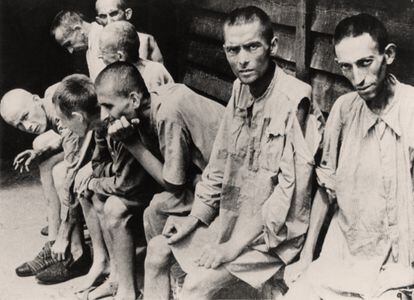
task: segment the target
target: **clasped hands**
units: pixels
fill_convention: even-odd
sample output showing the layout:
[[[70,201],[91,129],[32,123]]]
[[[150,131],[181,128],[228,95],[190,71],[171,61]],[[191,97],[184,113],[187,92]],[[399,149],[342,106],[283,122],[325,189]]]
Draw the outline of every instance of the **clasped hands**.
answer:
[[[119,119],[114,120],[110,125],[109,124],[107,135],[108,133],[109,137],[116,141],[124,142],[128,142],[128,141],[132,136],[136,134],[136,127],[140,122],[139,118],[131,119],[129,122],[124,115]]]
[[[244,247],[243,247],[231,241],[220,244],[210,244],[205,246],[202,250],[200,256],[195,259],[195,263],[202,267],[216,269],[224,263],[232,261],[240,255]],[[173,244],[181,240],[195,230],[198,224],[198,219],[192,215],[184,217],[170,216],[167,221],[162,234],[167,238],[168,244]]]

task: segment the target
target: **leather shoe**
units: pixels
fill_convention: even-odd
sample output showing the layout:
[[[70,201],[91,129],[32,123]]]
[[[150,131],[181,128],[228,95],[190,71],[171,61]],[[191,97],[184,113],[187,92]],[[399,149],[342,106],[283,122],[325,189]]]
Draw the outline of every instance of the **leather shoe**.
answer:
[[[32,270],[26,262],[16,268],[15,270],[17,275],[20,277],[25,277],[32,276],[36,275],[33,270],[33,268]]]

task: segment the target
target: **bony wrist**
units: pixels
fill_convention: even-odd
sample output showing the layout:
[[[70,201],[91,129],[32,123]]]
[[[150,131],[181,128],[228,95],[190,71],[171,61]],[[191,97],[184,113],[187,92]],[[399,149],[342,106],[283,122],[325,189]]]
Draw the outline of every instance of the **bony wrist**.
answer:
[[[93,187],[95,178],[91,177],[90,177],[86,185],[88,191],[93,191]]]

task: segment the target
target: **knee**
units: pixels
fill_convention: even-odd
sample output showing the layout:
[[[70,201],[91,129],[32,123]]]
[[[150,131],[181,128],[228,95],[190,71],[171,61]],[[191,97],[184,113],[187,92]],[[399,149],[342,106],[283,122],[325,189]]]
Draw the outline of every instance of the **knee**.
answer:
[[[213,295],[215,291],[215,287],[213,286],[208,278],[201,278],[201,276],[196,276],[196,274],[188,274],[185,279],[184,284],[182,289],[182,293],[183,299],[192,298],[190,299],[204,298],[208,296],[212,296]],[[187,295],[191,295],[191,297],[185,296]]]
[[[116,196],[111,196],[107,198],[103,208],[103,211],[106,223],[109,228],[113,228],[118,227],[124,223],[129,216],[128,210],[127,208],[120,198]]]
[[[164,267],[168,265],[172,253],[170,248],[165,237],[161,235],[155,237],[148,243],[147,250],[147,255],[145,261],[145,266],[146,270],[149,269],[155,269]]]

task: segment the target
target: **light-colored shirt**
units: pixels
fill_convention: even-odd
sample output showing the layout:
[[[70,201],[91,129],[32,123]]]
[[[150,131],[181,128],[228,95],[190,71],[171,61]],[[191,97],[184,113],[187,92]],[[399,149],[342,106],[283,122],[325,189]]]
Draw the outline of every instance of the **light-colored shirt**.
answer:
[[[202,172],[207,164],[211,153],[213,143],[224,112],[224,107],[210,99],[201,96],[182,84],[173,84],[160,87],[151,94],[151,120],[153,131],[158,139],[159,147],[162,156],[164,160],[163,171],[163,178],[168,182],[175,185],[182,185],[187,183],[191,178],[189,174],[193,175]]]
[[[175,83],[172,77],[163,64],[156,62],[144,59],[140,59],[140,60],[136,66],[140,73],[149,91],[151,91],[163,85]]]
[[[363,288],[359,287],[363,273],[370,274],[367,278],[373,282],[385,274],[402,275],[401,270],[410,271],[411,284],[414,283],[413,269],[414,255],[414,220],[413,173],[412,169],[414,157],[414,87],[400,83],[392,77],[395,84],[395,92],[393,100],[380,115],[373,113],[362,98],[355,92],[349,93],[339,98],[334,104],[327,123],[322,160],[317,172],[320,185],[328,189],[332,195],[331,200],[337,202],[337,211],[333,219],[323,247],[321,257],[315,266],[323,267],[326,259],[326,265],[335,268],[334,260],[352,270],[364,266],[364,272],[349,272],[355,280],[347,288],[349,292],[362,293]],[[352,278],[348,276],[345,280],[327,274],[334,273],[322,273],[320,268],[314,272],[320,275],[320,280],[325,280],[326,287],[335,280],[343,283]],[[386,280],[394,287],[409,285],[405,280],[396,283]],[[395,273],[390,272],[396,267],[388,268],[392,265],[399,266],[399,271]],[[369,283],[364,285],[365,292],[370,287]],[[391,271],[382,272],[384,268]],[[331,236],[336,236],[336,242]]]
[[[45,93],[42,103],[44,109],[47,117],[48,127],[52,129],[61,136],[61,143],[64,154],[64,160],[66,164],[67,170],[65,178],[64,193],[62,196],[67,198],[62,203],[70,203],[74,201],[71,189],[77,170],[76,166],[79,159],[79,155],[82,144],[82,138],[81,138],[70,130],[62,125],[60,120],[57,115],[55,107],[51,100],[59,83],[56,83],[48,88]]]
[[[273,79],[264,94],[257,99],[252,96],[248,86],[236,80],[233,87],[233,91],[214,144],[213,151],[208,165],[203,173],[202,179],[196,186],[195,199],[191,214],[207,225],[218,215],[220,219],[220,228],[218,236],[218,243],[226,242],[232,235],[237,221],[245,227],[253,224],[256,215],[260,213],[263,217],[261,223],[265,231],[254,243],[254,248],[264,253],[273,251],[286,263],[290,262],[300,251],[309,222],[311,177],[313,173],[314,156],[319,146],[322,124],[320,111],[316,108],[308,117],[309,136],[314,135],[308,142],[304,138],[296,114],[299,103],[303,100],[309,101],[311,92],[310,86],[287,74],[277,67]],[[295,195],[297,179],[302,179]],[[304,172],[300,164],[305,165]]]

